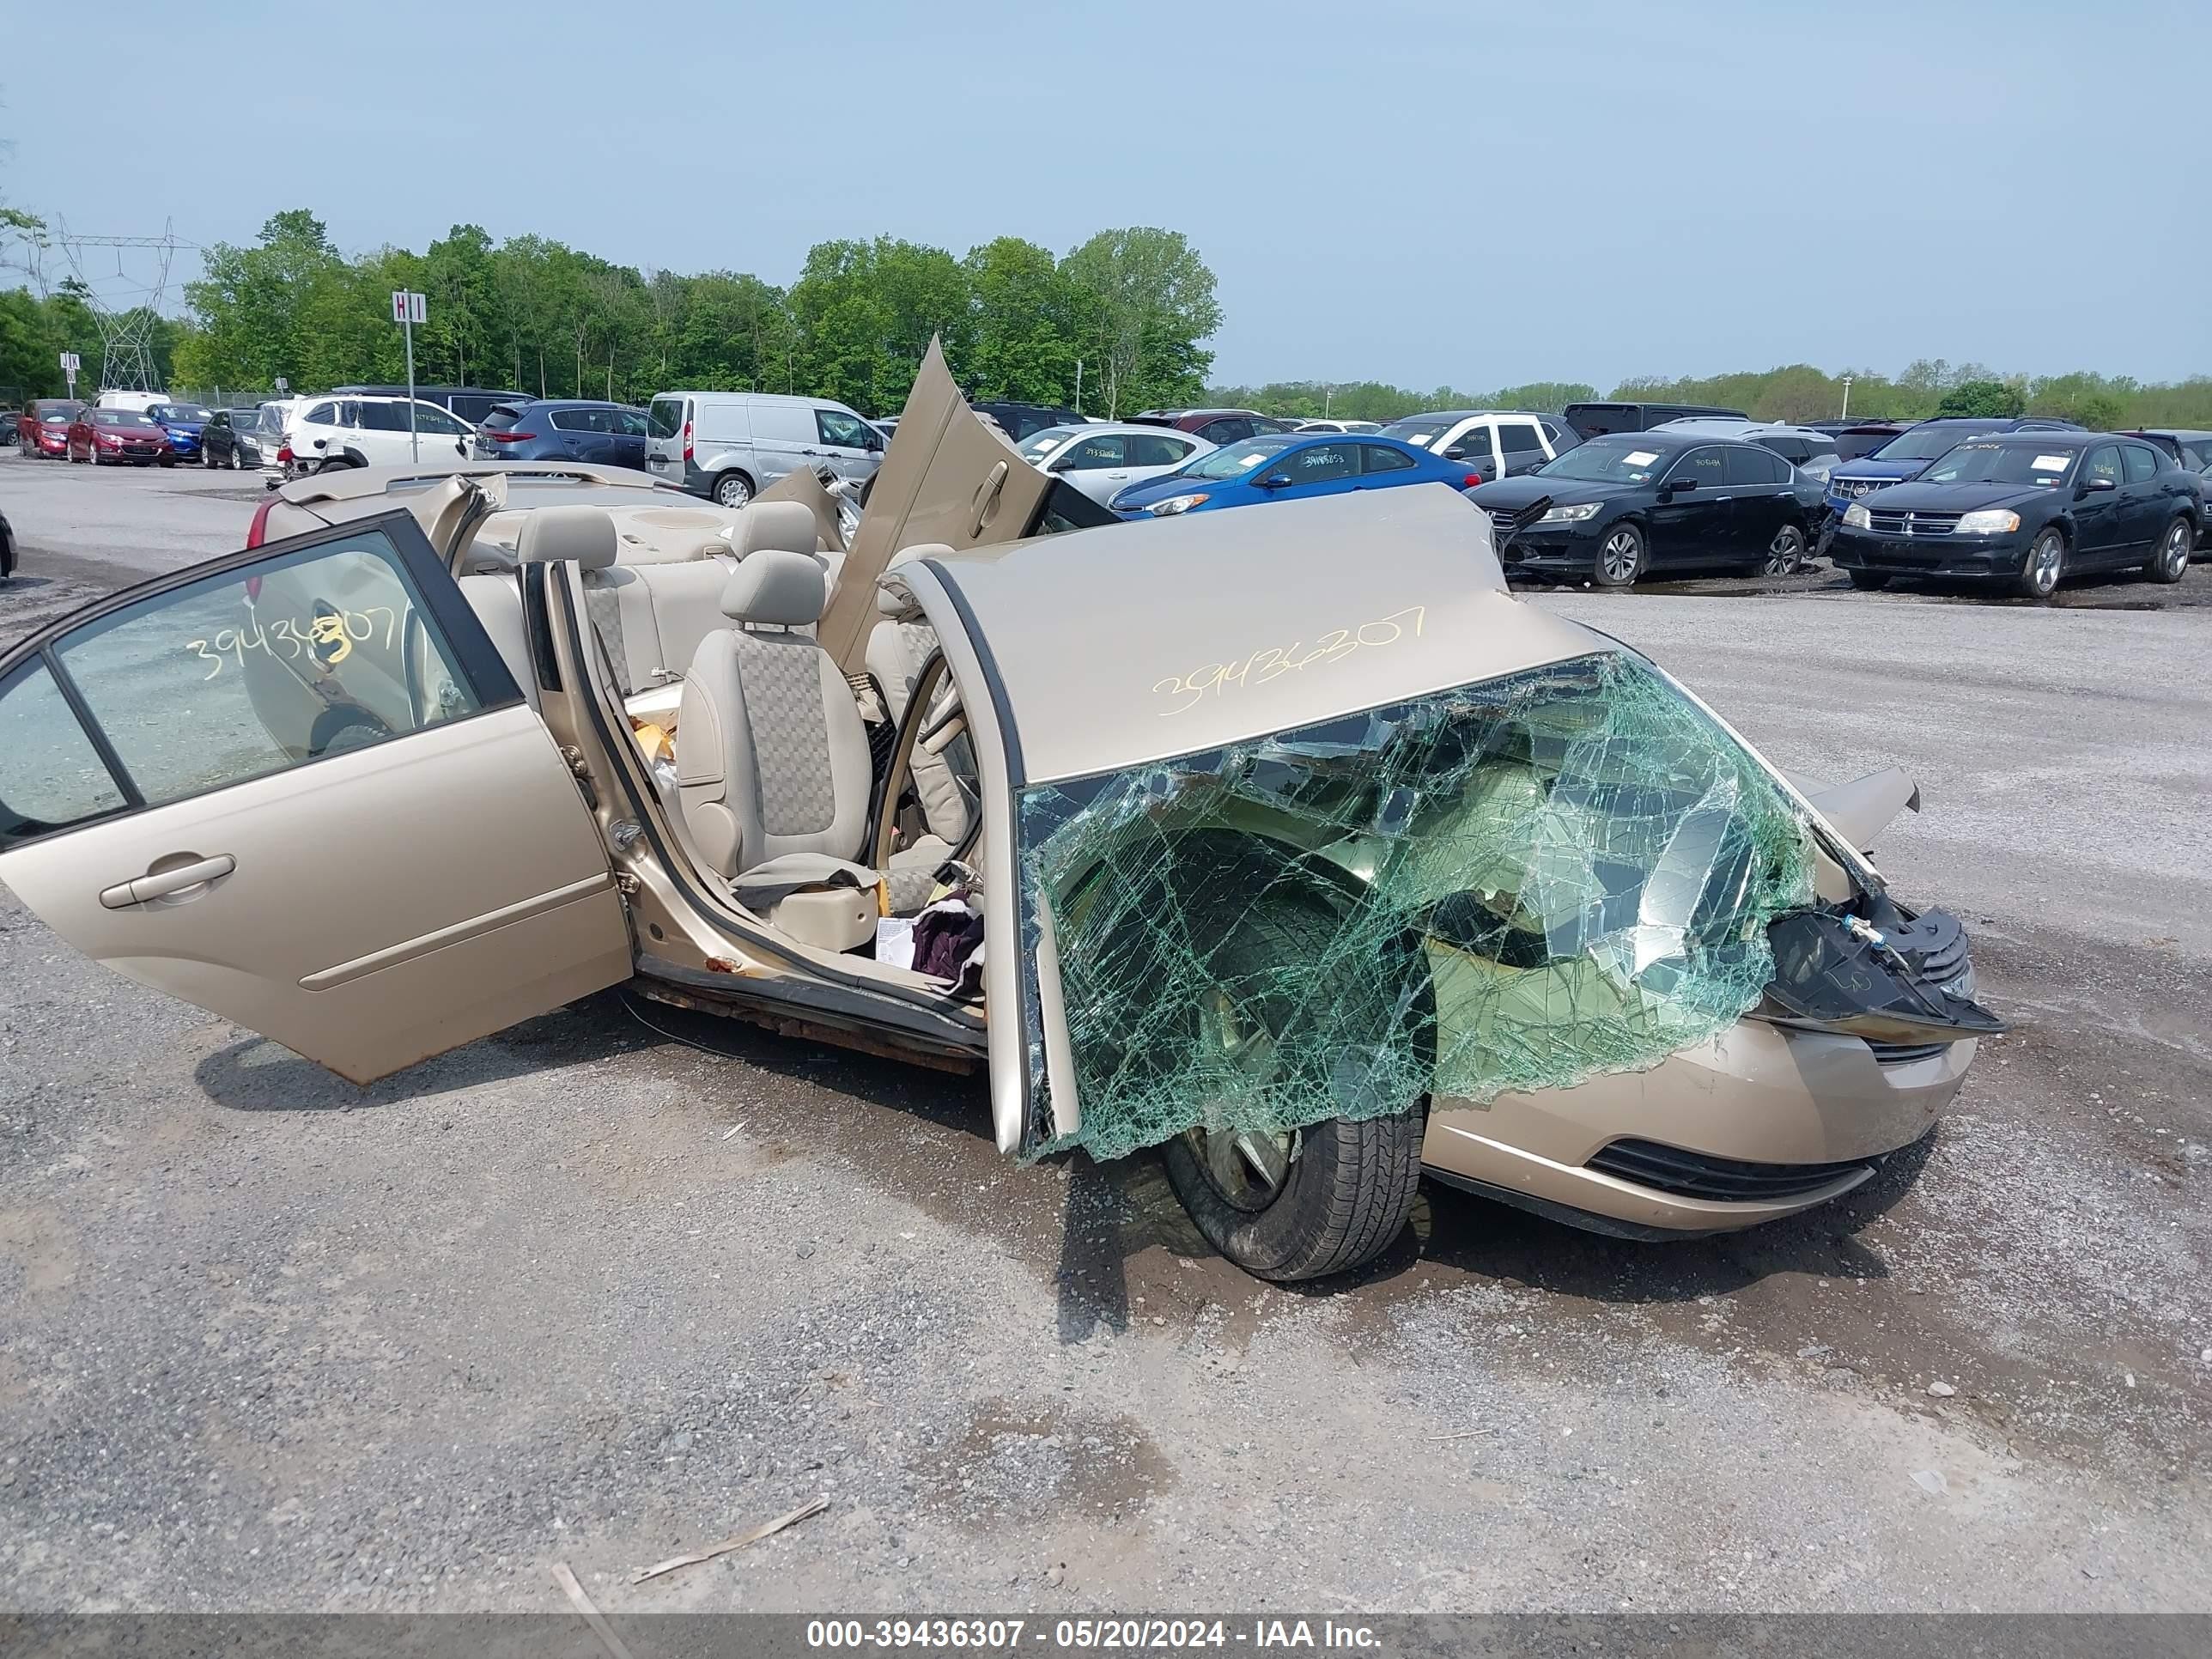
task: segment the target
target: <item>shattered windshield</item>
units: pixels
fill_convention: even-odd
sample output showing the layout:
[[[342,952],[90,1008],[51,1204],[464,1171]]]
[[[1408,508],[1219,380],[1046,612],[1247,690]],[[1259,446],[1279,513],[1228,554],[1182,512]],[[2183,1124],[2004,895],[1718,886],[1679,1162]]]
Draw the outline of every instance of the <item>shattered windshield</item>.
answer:
[[[1028,995],[1032,1154],[1073,1143],[1111,1158],[1193,1129],[1282,1132],[1328,1119],[1387,1116],[1432,1093],[1485,1105],[1503,1091],[1568,1086],[1597,1073],[1641,1070],[1726,1028],[1758,1001],[1773,970],[1767,923],[1812,902],[1812,844],[1805,821],[1757,759],[1640,659],[1608,651],[1200,754],[1024,791],[1018,807],[1026,971],[1033,976],[1044,921],[1049,920],[1082,1123],[1070,1140],[1054,1144],[1038,985]]]

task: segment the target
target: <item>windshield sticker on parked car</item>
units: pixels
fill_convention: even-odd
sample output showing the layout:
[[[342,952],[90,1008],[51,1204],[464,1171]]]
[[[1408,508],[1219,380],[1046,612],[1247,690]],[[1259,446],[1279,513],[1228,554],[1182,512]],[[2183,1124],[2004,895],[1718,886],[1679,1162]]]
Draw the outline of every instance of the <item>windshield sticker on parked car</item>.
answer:
[[[1208,664],[1188,675],[1168,677],[1152,686],[1153,693],[1188,699],[1160,711],[1161,718],[1182,713],[1198,705],[1208,692],[1223,693],[1231,686],[1261,685],[1291,671],[1339,660],[1363,647],[1381,647],[1394,644],[1407,635],[1404,620],[1410,618],[1411,636],[1419,638],[1425,625],[1425,606],[1414,605],[1352,628],[1336,628],[1320,635],[1310,652],[1302,640],[1280,647],[1265,647],[1237,662]]]
[[[1627,454],[1624,459],[1623,465],[1633,467],[1647,467],[1656,462],[1658,457],[1656,452],[1636,451]]]
[[[2038,471],[2064,471],[2069,463],[2069,458],[2062,455],[2039,455],[2033,459],[2033,469]]]

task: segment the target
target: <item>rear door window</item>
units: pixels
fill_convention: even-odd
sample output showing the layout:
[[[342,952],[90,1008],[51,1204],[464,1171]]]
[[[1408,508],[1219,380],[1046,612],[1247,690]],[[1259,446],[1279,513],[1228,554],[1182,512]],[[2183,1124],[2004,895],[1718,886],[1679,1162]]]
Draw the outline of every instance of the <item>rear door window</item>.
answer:
[[[1416,465],[1413,458],[1384,444],[1361,444],[1355,447],[1362,464],[1363,471],[1369,475],[1412,469]]]
[[[43,660],[34,659],[20,665],[0,687],[0,847],[121,810],[128,804]]]
[[[605,421],[605,411],[588,409],[555,410],[551,414],[551,423],[556,430],[575,432],[603,432],[608,429]]]
[[[1200,429],[1199,435],[1218,445],[1224,446],[1242,441],[1255,434],[1253,422],[1247,418],[1239,416],[1217,419]]]
[[[1540,459],[1542,453],[1542,442],[1535,425],[1518,422],[1501,422],[1498,430],[1500,446],[1510,459],[1524,459],[1532,455]]]
[[[2142,445],[2128,445],[2122,451],[2126,481],[2131,483],[2146,482],[2152,478],[2157,470],[2156,460],[2151,450]]]
[[[1187,441],[1159,434],[1126,434],[1127,464],[1133,466],[1174,466],[1181,464],[1195,449],[1195,445]]]
[[[1787,464],[1778,455],[1757,443],[1730,445],[1724,453],[1724,478],[1728,483],[1743,485],[1772,484],[1786,481]]]

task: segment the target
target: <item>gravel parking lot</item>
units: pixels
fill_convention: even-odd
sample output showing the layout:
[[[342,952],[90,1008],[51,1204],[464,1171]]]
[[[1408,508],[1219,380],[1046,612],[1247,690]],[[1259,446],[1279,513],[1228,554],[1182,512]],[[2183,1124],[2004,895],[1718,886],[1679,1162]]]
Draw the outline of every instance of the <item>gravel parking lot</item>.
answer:
[[[1985,1000],[2008,1017],[1934,1142],[1838,1207],[1735,1237],[1655,1247],[1605,1240],[1430,1187],[1412,1235],[1356,1279],[1293,1291],[1260,1285],[1205,1253],[1152,1160],[1018,1168],[992,1149],[982,1086],[602,996],[360,1090],[231,1026],[92,968],[0,890],[0,1601],[11,1608],[565,1608],[548,1569],[568,1561],[603,1608],[1480,1609],[2206,1609],[2212,1597],[2212,856],[2206,853],[2211,568],[2172,591],[2116,583],[2047,609],[1842,592],[1827,578],[1534,597],[1648,649],[1791,771],[1835,779],[1899,761],[1926,797],[1877,850],[1902,893],[1945,902],[1972,926]],[[234,474],[108,472],[2,458],[0,484],[24,574],[0,594],[0,639],[13,637],[109,586],[236,547],[260,489]],[[823,1496],[828,1510],[747,1550],[633,1588],[636,1569]]]

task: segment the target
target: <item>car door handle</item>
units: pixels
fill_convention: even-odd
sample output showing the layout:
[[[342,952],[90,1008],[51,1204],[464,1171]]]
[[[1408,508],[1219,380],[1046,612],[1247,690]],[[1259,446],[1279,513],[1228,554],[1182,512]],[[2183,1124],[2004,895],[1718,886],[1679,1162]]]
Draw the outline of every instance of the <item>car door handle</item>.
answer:
[[[234,871],[236,860],[230,854],[219,854],[148,874],[105,890],[99,895],[100,904],[108,908],[122,908],[161,897],[175,896],[194,887],[204,887]]]

